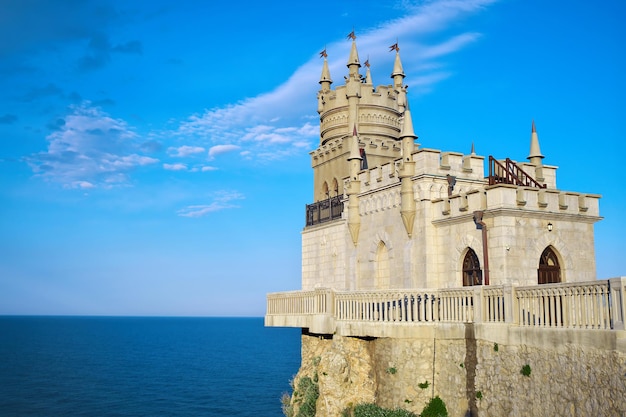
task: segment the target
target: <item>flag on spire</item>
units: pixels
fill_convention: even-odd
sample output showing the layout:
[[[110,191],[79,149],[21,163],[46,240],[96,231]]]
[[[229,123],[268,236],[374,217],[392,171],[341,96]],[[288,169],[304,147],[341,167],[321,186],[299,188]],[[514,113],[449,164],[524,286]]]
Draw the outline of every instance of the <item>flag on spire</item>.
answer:
[[[324,50],[320,52],[320,57],[322,57],[327,58],[328,54],[327,56],[326,47]]]
[[[369,58],[368,56],[368,59],[365,61],[364,66],[368,68],[370,67]]]
[[[353,41],[357,39],[356,38],[355,32],[353,29],[352,32],[347,35],[347,39],[352,39]]]
[[[394,50],[398,52],[399,52],[400,48],[399,50],[398,42],[396,42],[396,43],[390,46],[389,49],[390,47],[389,51],[393,51]]]

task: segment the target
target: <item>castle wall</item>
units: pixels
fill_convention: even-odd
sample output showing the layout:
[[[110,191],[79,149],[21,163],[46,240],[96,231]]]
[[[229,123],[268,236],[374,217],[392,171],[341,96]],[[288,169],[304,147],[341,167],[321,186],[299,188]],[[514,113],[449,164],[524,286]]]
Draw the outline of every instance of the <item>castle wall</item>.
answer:
[[[474,221],[474,212],[482,210],[487,232],[490,284],[535,285],[540,256],[548,245],[556,251],[561,269],[561,282],[582,282],[596,279],[593,224],[599,219],[599,195],[560,191],[550,188],[536,188],[502,184],[489,186],[483,176],[483,159],[479,156],[422,149],[410,155],[417,168],[411,180],[416,212],[412,236],[403,225],[399,175],[401,162],[397,160],[358,173],[362,191],[359,195],[359,235],[356,247],[349,238],[346,223],[350,214],[346,203],[343,219],[330,226],[306,228],[303,233],[303,288],[328,287],[339,290],[405,288],[447,288],[463,286],[462,262],[468,247],[475,252],[484,271],[485,263],[482,232]],[[388,262],[388,278],[380,279],[380,262]],[[385,245],[387,259],[379,259],[378,249],[381,242]],[[452,194],[448,194],[448,175],[455,178]],[[554,177],[546,174],[548,185],[555,185]]]
[[[492,417],[527,415],[540,416],[623,416],[626,411],[626,348],[616,332],[507,328],[503,325],[485,324],[440,324],[432,326],[420,326],[402,337],[367,339],[337,336],[327,338],[311,335],[302,335],[302,365],[294,381],[294,387],[302,376],[317,377],[320,395],[317,401],[317,416],[339,415],[347,406],[373,401],[384,408],[404,408],[419,414],[431,397],[438,395],[445,401],[450,417],[464,417],[469,416]],[[530,375],[524,376],[521,371],[526,364],[530,367]]]

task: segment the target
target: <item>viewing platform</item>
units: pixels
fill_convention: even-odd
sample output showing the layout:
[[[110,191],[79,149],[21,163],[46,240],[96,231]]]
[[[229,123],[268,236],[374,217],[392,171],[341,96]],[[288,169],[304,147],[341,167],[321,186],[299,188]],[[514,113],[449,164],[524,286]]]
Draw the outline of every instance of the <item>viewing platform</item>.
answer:
[[[437,323],[490,323],[538,329],[571,329],[601,331],[620,331],[625,334],[626,300],[626,277],[580,283],[566,283],[525,286],[480,286],[439,289],[405,289],[362,291],[340,291],[324,288],[307,291],[283,292],[268,294],[265,326],[307,328],[309,333],[361,337],[400,337],[404,334]]]

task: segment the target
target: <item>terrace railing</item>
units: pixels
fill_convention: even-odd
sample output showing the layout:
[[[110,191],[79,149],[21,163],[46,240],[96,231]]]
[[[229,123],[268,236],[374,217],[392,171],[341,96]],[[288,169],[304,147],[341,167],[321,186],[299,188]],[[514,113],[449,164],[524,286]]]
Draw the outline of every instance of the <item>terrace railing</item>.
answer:
[[[578,283],[549,284],[523,287],[503,286],[479,286],[448,289],[417,289],[362,291],[336,291],[324,288],[311,291],[298,291],[268,294],[266,318],[281,317],[299,317],[304,320],[290,320],[291,323],[307,323],[311,317],[318,316],[323,318],[325,324],[340,322],[400,323],[454,322],[461,323],[505,323],[528,327],[545,328],[571,328],[578,329],[623,330],[626,314],[626,277],[607,280]]]

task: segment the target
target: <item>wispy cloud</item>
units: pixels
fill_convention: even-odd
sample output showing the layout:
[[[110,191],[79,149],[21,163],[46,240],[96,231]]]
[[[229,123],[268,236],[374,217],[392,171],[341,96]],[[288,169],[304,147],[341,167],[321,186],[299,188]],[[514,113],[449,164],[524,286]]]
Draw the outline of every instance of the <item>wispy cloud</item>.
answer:
[[[209,149],[208,154],[209,158],[212,159],[219,155],[239,150],[242,147],[235,145],[229,144],[226,144],[222,145],[217,145],[213,146]]]
[[[272,91],[219,108],[215,108],[193,115],[179,124],[176,130],[167,134],[210,149],[209,154],[210,159],[224,150],[239,150],[241,156],[251,159],[274,159],[288,156],[301,152],[303,147],[311,147],[317,140],[320,129],[309,121],[311,115],[315,115],[315,98],[322,63],[316,54],[294,72],[289,79]],[[446,0],[421,3],[416,6],[408,6],[406,17],[393,20],[358,35],[357,44],[360,53],[369,55],[375,84],[387,83],[393,64],[393,53],[388,52],[388,46],[399,40],[402,51],[402,58],[408,84],[414,86],[410,94],[422,94],[429,91],[438,83],[453,75],[453,70],[446,66],[445,57],[462,49],[480,38],[480,34],[475,32],[449,33],[453,22],[480,10],[496,0]],[[351,43],[342,38],[325,46],[329,56],[329,67],[337,85],[346,71],[345,64]],[[431,43],[424,42],[428,39],[439,39]]]
[[[189,146],[185,145],[177,148],[173,147],[168,148],[168,155],[176,157],[186,157],[191,155],[205,152],[205,148],[198,146]]]
[[[162,165],[165,170],[176,171],[185,171],[188,169],[186,164],[180,163],[171,164],[166,163]]]
[[[190,205],[178,211],[177,214],[183,217],[202,217],[214,212],[229,209],[240,207],[232,202],[234,201],[244,199],[244,196],[238,192],[234,191],[222,191],[215,194],[213,198],[213,201],[207,204],[197,205]]]
[[[135,153],[140,147],[138,142],[139,136],[122,120],[113,118],[97,107],[92,107],[88,101],[80,105],[71,107],[70,112],[65,118],[63,126],[46,137],[49,143],[47,151],[31,155],[25,159],[36,174],[52,181],[59,182],[69,188],[92,188],[97,186],[110,187],[125,184],[128,180],[127,174],[135,168],[158,163],[157,159]]]

